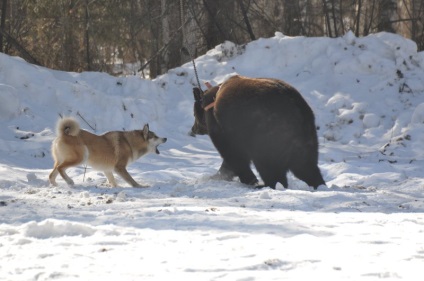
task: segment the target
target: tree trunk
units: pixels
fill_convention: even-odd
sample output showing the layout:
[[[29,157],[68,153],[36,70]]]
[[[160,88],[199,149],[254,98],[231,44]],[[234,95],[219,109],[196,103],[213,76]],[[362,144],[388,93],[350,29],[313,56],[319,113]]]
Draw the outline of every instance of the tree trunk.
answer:
[[[234,37],[230,35],[231,26],[228,25],[228,19],[224,16],[229,14],[234,13],[233,1],[223,0],[203,0],[204,7],[206,11],[207,15],[207,29],[206,33],[209,41],[213,47],[227,40],[237,43]]]
[[[164,73],[169,69],[179,66],[181,62],[180,58],[181,42],[181,32],[178,30],[181,24],[180,17],[180,1],[170,0],[161,0],[161,13],[162,17],[161,22],[161,26],[162,36],[160,45],[163,46],[167,45],[162,54],[161,73]]]
[[[17,41],[15,39],[2,29],[0,29],[0,33],[6,40],[8,42],[15,47],[23,58],[29,62],[33,64],[41,65],[41,63],[40,63]]]
[[[327,5],[326,0],[322,0],[323,4],[323,10],[326,21],[327,31],[329,37],[333,37],[332,33],[331,22],[329,12]]]
[[[161,22],[162,36],[161,41],[162,41],[161,45],[167,44],[171,38],[170,33],[170,20],[169,18],[170,16],[167,10],[167,0],[161,0],[161,12],[162,18]],[[161,62],[162,62],[160,71],[162,73],[166,71],[167,67],[170,63],[170,51],[169,49],[165,49],[162,54],[162,58]]]
[[[383,31],[395,33],[395,29],[393,25],[393,24],[396,19],[397,15],[396,16],[397,8],[397,1],[395,0],[381,0],[380,3],[378,11],[379,12],[378,19],[378,31]]]
[[[91,68],[90,49],[89,26],[90,25],[89,22],[90,18],[89,17],[89,9],[88,4],[89,6],[88,0],[86,0],[85,3],[85,25],[86,23],[85,34],[86,52],[86,62],[87,70],[89,71],[93,70]]]
[[[3,0],[2,2],[2,6],[1,19],[0,28],[1,30],[5,30],[6,17],[7,1],[8,0]],[[0,52],[2,52],[4,51],[3,44],[3,36],[0,32]]]
[[[359,37],[360,27],[360,17],[362,10],[362,0],[358,0],[357,6],[356,9],[356,26],[355,33],[356,37]]]
[[[242,12],[243,18],[246,25],[247,30],[250,36],[250,38],[252,41],[255,40],[255,36],[254,34],[248,18],[246,10],[243,3],[243,0],[239,0],[237,1],[239,5]]]
[[[336,5],[335,0],[332,0],[331,3],[331,11],[333,23],[334,33],[335,37],[337,37],[339,36],[338,31],[337,20],[336,11],[336,7],[335,7]]]

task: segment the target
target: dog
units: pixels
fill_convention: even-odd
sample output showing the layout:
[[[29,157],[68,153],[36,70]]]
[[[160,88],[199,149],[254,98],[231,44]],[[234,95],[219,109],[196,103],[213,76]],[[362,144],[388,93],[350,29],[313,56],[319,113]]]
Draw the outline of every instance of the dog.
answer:
[[[113,173],[114,171],[119,175],[129,184],[133,187],[143,187],[133,179],[126,169],[127,165],[135,161],[141,157],[149,153],[154,153],[159,154],[158,146],[166,142],[168,138],[160,138],[153,132],[149,130],[149,124],[144,125],[143,130],[123,131],[111,131],[101,135],[93,134],[85,130],[81,129],[79,124],[73,117],[66,117],[58,121],[56,129],[57,136],[52,144],[52,154],[54,161],[54,166],[52,171],[49,176],[49,181],[53,186],[57,186],[56,178],[59,173],[69,186],[75,185],[73,181],[66,173],[66,169],[72,167],[85,163],[97,170],[103,171],[108,180],[109,184],[113,187],[117,186]]]

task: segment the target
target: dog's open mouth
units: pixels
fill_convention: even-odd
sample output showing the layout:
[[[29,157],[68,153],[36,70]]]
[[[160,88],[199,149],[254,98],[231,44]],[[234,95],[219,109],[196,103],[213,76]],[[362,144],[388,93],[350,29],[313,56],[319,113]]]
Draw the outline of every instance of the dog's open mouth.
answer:
[[[158,146],[161,144],[166,142],[167,140],[167,138],[163,138],[162,141],[162,143],[158,144],[155,149],[156,154],[160,154],[159,149],[158,151]]]

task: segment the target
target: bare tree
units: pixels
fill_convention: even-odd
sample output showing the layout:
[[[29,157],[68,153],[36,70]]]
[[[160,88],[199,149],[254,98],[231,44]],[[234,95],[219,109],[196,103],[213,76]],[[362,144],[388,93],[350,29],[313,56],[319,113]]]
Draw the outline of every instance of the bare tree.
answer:
[[[398,10],[399,18],[396,24],[396,31],[407,37],[413,39],[417,44],[419,49],[422,50],[424,47],[424,1],[420,0],[403,0],[398,2]]]
[[[301,10],[301,1],[295,1],[285,0],[284,2],[283,19],[285,20],[283,32],[288,35],[293,36],[300,35],[304,34],[304,29],[302,21]]]
[[[85,25],[86,23],[85,32],[85,36],[86,54],[86,61],[87,67],[86,69],[90,71],[91,69],[90,49],[90,35],[89,31],[90,25],[90,21],[89,4],[88,0],[85,0]]]
[[[358,0],[355,8],[356,16],[355,31],[355,35],[358,37],[360,34],[361,19],[362,5],[362,0]]]
[[[250,36],[251,41],[252,40],[255,40],[255,36],[252,29],[247,13],[245,6],[243,2],[243,0],[239,0],[237,1],[243,16],[243,19],[246,25],[247,30]]]
[[[344,16],[343,11],[343,1],[329,0],[322,0],[323,11],[326,21],[326,29],[329,37],[337,37],[344,33],[344,25],[343,20]],[[344,3],[346,4],[346,0]]]
[[[7,1],[8,0],[3,0],[2,3],[1,19],[0,28],[1,30],[5,30],[6,19]],[[0,52],[2,52],[4,51],[3,44],[3,36],[1,32],[0,35]]]
[[[378,25],[377,27],[378,31],[385,31],[395,33],[394,22],[396,21],[397,17],[397,1],[395,0],[380,0],[378,11]]]
[[[258,37],[271,37],[277,30],[291,36],[341,36],[349,29],[355,32],[356,36],[365,36],[373,32],[383,31],[396,32],[417,42],[419,50],[424,50],[424,0],[239,0],[235,1],[221,0],[122,0],[118,1],[102,0],[36,0],[2,0],[0,28],[3,32],[3,41],[0,45],[3,51],[15,55],[26,56],[30,59],[31,55],[46,67],[70,71],[96,70],[117,74],[124,73],[116,67],[122,65],[139,63],[139,70],[153,78],[205,52],[226,40],[239,44],[244,44]]]

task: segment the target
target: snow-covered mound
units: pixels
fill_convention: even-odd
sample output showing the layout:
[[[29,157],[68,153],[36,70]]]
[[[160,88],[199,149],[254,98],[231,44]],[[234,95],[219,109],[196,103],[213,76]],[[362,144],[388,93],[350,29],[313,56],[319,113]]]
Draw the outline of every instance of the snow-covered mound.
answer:
[[[288,190],[252,189],[235,182],[225,182],[208,179],[221,165],[221,159],[207,136],[190,137],[188,133],[193,123],[193,104],[192,87],[197,85],[192,63],[185,64],[152,81],[131,77],[113,77],[103,73],[66,73],[28,64],[19,58],[0,55],[0,250],[0,279],[9,280],[111,279],[164,280],[179,278],[198,280],[302,280],[319,275],[321,279],[354,280],[394,279],[417,280],[424,261],[424,218],[423,176],[424,162],[424,53],[418,51],[415,43],[397,35],[382,32],[359,39],[350,32],[338,39],[289,37],[277,32],[273,38],[260,39],[241,47],[227,41],[195,60],[200,80],[216,84],[235,74],[256,77],[271,77],[285,80],[299,90],[315,112],[320,144],[320,167],[329,188],[314,192],[302,182],[290,176]],[[152,186],[147,189],[134,189],[118,178],[119,189],[106,187],[104,174],[85,167],[68,169],[77,186],[69,188],[59,176],[59,187],[50,187],[47,178],[53,164],[50,147],[58,117],[71,115],[77,118],[85,129],[99,134],[111,130],[130,130],[140,128],[146,123],[160,136],[168,138],[168,142],[160,147],[161,155],[148,155],[128,167],[137,182]]]

